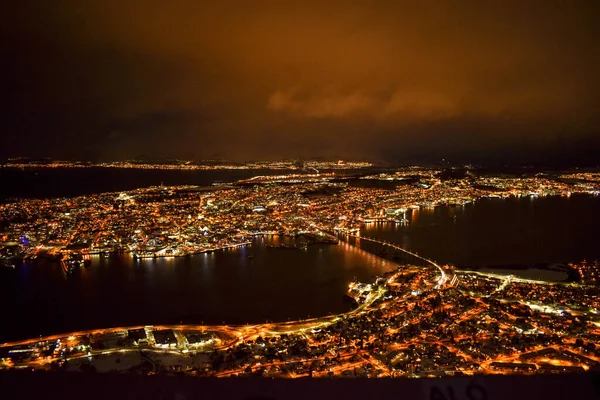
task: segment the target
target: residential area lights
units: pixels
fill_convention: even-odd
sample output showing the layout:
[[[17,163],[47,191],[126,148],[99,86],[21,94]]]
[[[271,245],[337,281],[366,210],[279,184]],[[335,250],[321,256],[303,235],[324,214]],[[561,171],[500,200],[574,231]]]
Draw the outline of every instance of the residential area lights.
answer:
[[[486,197],[505,197],[568,196],[578,193],[599,194],[600,181],[589,178],[597,175],[586,174],[577,180],[571,173],[567,178],[540,176],[514,178],[470,175],[462,179],[440,179],[438,170],[406,168],[392,173],[374,175],[352,180],[345,180],[333,174],[298,174],[262,176],[225,185],[206,187],[183,186],[153,187],[121,193],[103,193],[70,198],[40,199],[19,199],[0,206],[0,218],[3,222],[0,242],[5,243],[0,260],[5,262],[14,257],[30,258],[48,254],[69,259],[115,251],[128,252],[137,258],[183,256],[248,244],[253,235],[280,234],[288,235],[309,234],[357,233],[366,222],[385,221],[401,224],[407,224],[406,212],[444,205],[464,206]],[[364,179],[382,181],[392,185],[391,190],[360,184]]]
[[[387,377],[422,377],[452,375],[577,372],[595,367],[600,360],[598,321],[590,309],[597,310],[597,288],[584,285],[557,285],[513,282],[501,291],[496,290],[505,280],[473,274],[461,274],[454,284],[436,285],[440,272],[433,266],[400,265],[397,270],[389,272],[369,284],[354,282],[349,285],[348,295],[358,303],[355,309],[347,313],[291,322],[238,326],[196,326],[190,325],[113,328],[59,335],[0,345],[0,368],[24,368],[41,370],[94,371],[100,372],[117,371],[148,374],[175,372],[195,376],[213,376],[218,377],[256,375],[272,377],[321,377],[344,376]],[[555,304],[570,303],[571,311],[549,312],[529,304],[532,291],[538,301],[545,302],[551,296]],[[454,274],[451,267],[445,266],[448,272]]]
[[[290,322],[239,326],[163,326],[127,327],[72,333],[0,345],[0,367],[58,370],[124,371],[147,374],[176,372],[196,376],[236,376],[251,375],[291,377],[367,376],[375,377],[574,372],[591,369],[600,363],[600,298],[598,288],[600,266],[596,261],[572,266],[581,279],[573,283],[555,283],[460,271],[390,243],[378,244],[412,254],[417,265],[406,263],[368,283],[352,282],[347,293],[356,306],[348,313]],[[180,256],[232,246],[247,245],[255,235],[304,235],[314,242],[360,241],[377,240],[358,235],[365,221],[380,220],[404,225],[406,212],[448,203],[461,207],[485,197],[568,195],[576,193],[598,194],[600,187],[599,175],[513,178],[488,176],[470,176],[459,179],[440,179],[438,170],[408,169],[372,176],[367,179],[394,182],[390,190],[325,176],[296,177],[291,184],[284,175],[203,188],[190,186],[153,187],[122,193],[107,193],[70,198],[17,200],[0,206],[2,259],[8,266],[14,258],[56,257],[61,262],[84,259],[90,254],[118,251],[137,257]]]
[[[79,161],[61,161],[57,160],[45,161],[35,161],[19,158],[10,159],[2,166],[10,168],[112,168],[158,170],[185,170],[189,171],[200,170],[304,170],[313,172],[321,170],[338,170],[366,168],[372,166],[370,162],[348,161],[340,160],[335,162],[329,161],[305,161],[301,162],[289,160],[273,161],[262,161],[238,163],[234,162],[210,160],[203,161],[170,160],[163,162],[151,162],[136,160],[95,163]]]

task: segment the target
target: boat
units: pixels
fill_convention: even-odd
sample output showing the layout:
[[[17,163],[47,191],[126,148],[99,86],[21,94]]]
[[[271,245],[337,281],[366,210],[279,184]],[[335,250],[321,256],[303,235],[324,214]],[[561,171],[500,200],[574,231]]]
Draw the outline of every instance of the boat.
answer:
[[[80,261],[69,258],[65,259],[60,259],[60,264],[66,274],[69,275],[75,272],[80,265]]]

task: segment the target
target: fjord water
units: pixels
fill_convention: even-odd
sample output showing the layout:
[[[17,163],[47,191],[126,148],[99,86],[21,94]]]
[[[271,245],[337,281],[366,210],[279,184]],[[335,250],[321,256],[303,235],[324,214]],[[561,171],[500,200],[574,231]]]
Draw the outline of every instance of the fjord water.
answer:
[[[252,245],[240,249],[220,251],[183,258],[164,258],[135,261],[129,254],[115,257],[94,256],[90,268],[82,268],[72,276],[66,276],[58,264],[45,261],[12,269],[0,270],[0,300],[4,306],[2,319],[4,328],[0,332],[0,342],[56,333],[107,327],[158,324],[238,324],[283,321],[349,311],[350,304],[343,298],[352,279],[367,280],[393,268],[393,263],[344,243],[337,245],[312,245],[306,250],[278,249],[264,247],[265,243],[277,243],[281,238],[257,238]]]
[[[0,168],[0,201],[16,197],[36,198],[68,197],[96,193],[123,191],[161,185],[209,185],[217,181],[230,182],[259,175],[275,174],[274,170],[198,170],[194,171],[105,168],[94,167],[90,168]],[[277,171],[277,173],[283,173],[291,171]]]
[[[441,263],[447,263],[459,266],[477,266],[534,265],[540,263],[566,263],[600,259],[600,196],[574,195],[568,198],[555,196],[540,198],[527,197],[502,199],[496,198],[487,198],[462,207],[437,207],[433,209],[408,210],[407,215],[410,223],[405,226],[387,223],[368,224],[362,231],[363,235],[394,242]]]
[[[58,265],[45,261],[12,269],[0,269],[0,301],[3,307],[0,342],[27,338],[48,334],[106,327],[154,324],[204,323],[209,324],[237,324],[287,320],[343,312],[349,308],[343,297],[352,278],[367,280],[395,267],[394,263],[346,244],[309,246],[306,251],[265,248],[261,238],[249,247],[184,258],[134,261],[129,255],[93,258],[91,266],[67,278]],[[600,220],[600,201],[598,197],[573,195],[569,198],[560,197],[508,199],[484,199],[464,207],[444,207],[408,211],[409,226],[378,224],[366,225],[361,234],[395,242],[439,262],[475,266],[548,263],[600,259],[600,236],[597,231]],[[132,171],[119,175],[90,170],[42,172],[44,185],[55,188],[46,196],[65,196],[84,193],[122,190],[158,184],[207,184],[215,180],[229,181],[257,174],[257,171],[203,171],[192,173],[166,171]],[[25,171],[25,176],[15,171],[15,178],[24,179],[20,186],[9,190],[10,196],[36,196],[44,191],[34,188],[40,175]],[[79,186],[81,181],[91,182],[92,178],[100,181]]]

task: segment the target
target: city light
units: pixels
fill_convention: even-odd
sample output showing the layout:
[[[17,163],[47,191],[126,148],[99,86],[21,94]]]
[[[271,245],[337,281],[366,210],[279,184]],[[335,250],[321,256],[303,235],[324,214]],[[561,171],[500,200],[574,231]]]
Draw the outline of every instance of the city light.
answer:
[[[117,252],[139,259],[180,257],[251,246],[253,238],[290,237],[303,243],[291,245],[283,242],[267,246],[297,251],[316,244],[343,244],[350,247],[376,246],[381,257],[391,251],[405,258],[395,269],[369,282],[350,282],[347,295],[354,308],[346,313],[286,322],[239,326],[221,325],[204,326],[188,325],[113,328],[51,336],[0,345],[0,350],[6,353],[0,368],[27,367],[44,370],[60,368],[118,368],[126,371],[150,365],[147,375],[165,370],[167,365],[182,373],[200,376],[230,376],[251,375],[294,377],[361,376],[427,376],[585,371],[599,364],[600,354],[598,347],[600,297],[597,293],[600,265],[596,261],[568,266],[582,278],[577,283],[556,283],[490,272],[458,270],[451,265],[442,265],[415,250],[360,233],[366,223],[410,224],[407,211],[444,205],[466,206],[487,197],[530,197],[596,193],[600,188],[599,174],[565,175],[569,180],[539,176],[519,178],[475,176],[468,179],[440,180],[438,170],[408,168],[367,178],[398,183],[394,189],[383,189],[351,185],[348,181],[324,174],[263,176],[200,190],[194,186],[157,186],[120,193],[105,193],[68,198],[17,200],[0,205],[0,217],[7,222],[1,234],[4,241],[2,262],[8,264],[15,256],[29,260],[44,256],[60,263],[68,276],[89,265],[89,254],[101,257]],[[402,183],[410,175],[412,184]]]

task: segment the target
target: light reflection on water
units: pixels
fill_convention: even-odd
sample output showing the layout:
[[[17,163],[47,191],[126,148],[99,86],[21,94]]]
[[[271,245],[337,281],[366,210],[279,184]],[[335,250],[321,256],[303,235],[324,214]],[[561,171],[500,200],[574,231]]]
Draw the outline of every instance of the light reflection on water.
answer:
[[[134,260],[130,254],[115,256],[92,256],[92,265],[67,278],[58,265],[46,261],[8,271],[0,271],[0,302],[16,305],[5,313],[3,321],[14,329],[0,333],[0,342],[46,334],[102,327],[170,323],[254,323],[277,320],[282,321],[345,311],[350,307],[344,298],[349,282],[355,278],[366,281],[392,268],[395,264],[345,243],[338,245],[310,245],[307,250],[271,249],[263,245],[287,242],[289,238],[268,237],[255,239],[254,246],[202,254],[189,257]]]
[[[493,199],[486,199],[460,207],[439,207],[432,209],[408,210],[408,227],[389,223],[381,224],[370,224],[364,227],[360,234],[394,242],[439,262],[460,265],[502,265],[509,264],[564,263],[600,259],[600,238],[595,221],[600,221],[600,198],[580,195],[568,198],[564,197]]]

